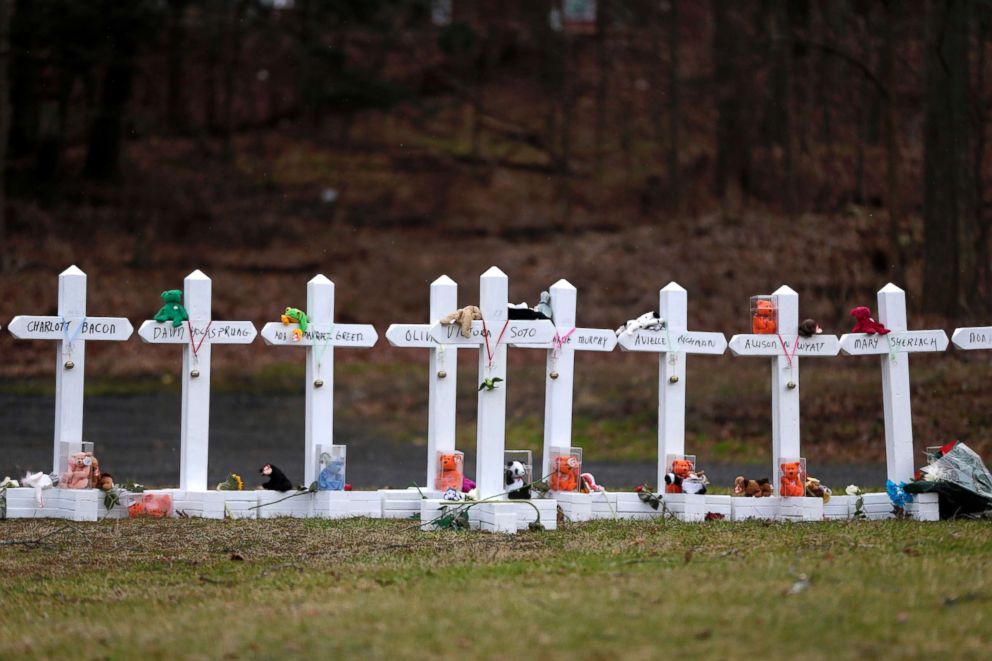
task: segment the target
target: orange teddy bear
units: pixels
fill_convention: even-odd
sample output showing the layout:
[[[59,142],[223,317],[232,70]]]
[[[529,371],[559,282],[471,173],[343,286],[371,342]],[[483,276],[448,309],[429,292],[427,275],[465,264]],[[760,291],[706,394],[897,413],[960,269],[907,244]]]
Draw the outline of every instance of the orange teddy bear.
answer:
[[[462,467],[459,455],[455,453],[441,453],[440,460],[439,472],[436,478],[436,489],[443,492],[449,489],[455,489],[460,493],[462,489],[463,475]]]
[[[780,495],[787,497],[802,497],[805,493],[805,488],[804,481],[801,475],[801,466],[800,462],[781,463],[782,474],[780,478]]]
[[[776,309],[774,302],[766,300],[757,300],[752,320],[752,332],[755,334],[773,334],[777,332]]]
[[[684,459],[676,459],[672,461],[672,473],[679,478],[679,482],[690,477],[694,467],[691,461]],[[680,483],[678,484],[674,483],[667,484],[665,489],[666,493],[684,493]]]
[[[579,475],[579,463],[576,457],[569,455],[564,455],[556,457],[556,462],[555,469],[550,478],[550,487],[552,491],[567,492],[576,491],[578,487]]]

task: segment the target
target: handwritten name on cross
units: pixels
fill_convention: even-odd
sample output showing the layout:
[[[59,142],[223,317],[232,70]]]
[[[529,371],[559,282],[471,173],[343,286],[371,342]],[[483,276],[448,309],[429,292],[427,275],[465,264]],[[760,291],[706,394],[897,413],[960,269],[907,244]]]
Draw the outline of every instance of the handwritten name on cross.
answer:
[[[800,457],[800,415],[799,356],[836,356],[841,345],[835,335],[816,335],[805,339],[798,334],[798,294],[787,286],[782,286],[772,294],[777,310],[777,334],[745,334],[733,336],[728,344],[734,356],[755,356],[772,357],[772,373],[773,473],[775,489],[778,494],[780,458]]]
[[[8,330],[15,338],[29,340],[52,340],[57,342],[56,385],[56,406],[53,457],[53,472],[60,472],[66,468],[58,465],[61,443],[71,443],[73,452],[81,447],[82,440],[85,356],[85,343],[90,340],[107,341],[126,341],[134,330],[128,319],[117,317],[90,317],[86,316],[87,275],[75,266],[71,266],[59,275],[58,316],[41,316],[23,315],[12,318]]]
[[[478,347],[480,351],[479,370],[480,382],[489,379],[496,387],[480,389],[478,393],[476,482],[480,498],[495,496],[505,491],[503,481],[505,437],[506,370],[506,350],[509,343],[550,343],[554,335],[554,325],[548,320],[508,320],[508,278],[502,271],[494,266],[480,276],[480,309],[484,321],[473,321],[469,338],[462,337],[459,326],[436,323],[431,326],[431,336],[443,345]]]
[[[426,483],[427,489],[434,489],[437,475],[437,456],[439,452],[451,452],[455,450],[457,375],[457,347],[440,344],[430,335],[431,324],[391,324],[384,335],[392,346],[407,348],[425,348],[430,349],[428,420],[428,441]],[[444,274],[433,282],[430,288],[429,319],[434,322],[457,308],[457,284]]]
[[[212,284],[210,278],[197,269],[185,278],[183,301],[190,319],[175,328],[170,322],[144,321],[137,332],[142,341],[154,344],[183,344],[182,407],[180,465],[180,486],[182,490],[207,491],[207,476],[209,441],[210,381],[211,349],[213,344],[251,344],[258,333],[250,321],[217,321],[212,319]]]
[[[727,341],[723,333],[687,331],[687,291],[676,282],[671,282],[659,291],[659,315],[665,322],[666,328],[657,330],[640,329],[631,333],[622,332],[618,340],[623,351],[659,352],[658,480],[659,490],[668,471],[667,460],[668,455],[685,455],[685,417],[686,361],[682,354],[722,355],[726,350]]]
[[[545,408],[544,421],[544,444],[541,476],[550,474],[549,460],[553,449],[569,448],[572,444],[572,415],[574,372],[574,356],[576,351],[588,351],[609,352],[615,348],[617,341],[615,333],[611,329],[579,328],[575,327],[577,290],[568,280],[561,279],[550,288],[551,304],[553,310],[555,334],[550,343],[524,343],[510,342],[513,347],[542,349],[547,351]]]
[[[305,439],[306,452],[303,484],[308,484],[317,479],[318,458],[316,452],[319,445],[330,446],[333,441],[334,347],[373,347],[379,337],[373,326],[364,324],[334,324],[335,284],[323,275],[317,275],[307,283],[307,329],[298,341],[292,332],[300,325],[271,322],[264,325],[260,334],[267,345],[305,347],[307,366],[306,374]]]
[[[907,331],[905,292],[890,282],[878,292],[879,321],[891,331],[888,335],[844,334],[840,341],[841,351],[850,355],[880,355],[881,359],[887,471],[887,478],[895,482],[911,481],[914,473],[913,438],[908,353],[944,351],[948,345],[948,339],[944,330]]]

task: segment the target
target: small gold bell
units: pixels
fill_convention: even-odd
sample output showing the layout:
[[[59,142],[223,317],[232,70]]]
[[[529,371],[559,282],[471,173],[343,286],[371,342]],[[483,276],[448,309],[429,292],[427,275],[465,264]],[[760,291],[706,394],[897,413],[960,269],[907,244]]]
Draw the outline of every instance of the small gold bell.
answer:
[[[441,379],[446,378],[447,374],[446,370],[441,370],[437,372],[437,377]]]
[[[317,388],[321,388],[324,384],[324,381],[321,379],[316,379],[314,382],[314,386]]]
[[[678,375],[672,375],[669,378],[669,382],[672,384],[678,383],[679,379]]]
[[[550,374],[550,378],[554,380],[558,378],[559,377],[559,373],[556,371],[552,371]]]
[[[190,375],[192,378],[196,378],[200,376],[200,372],[198,369],[195,369],[191,370]]]
[[[797,384],[793,381],[789,381],[787,384],[787,388],[791,390],[796,388]]]
[[[70,360],[67,360],[64,365],[65,369],[70,370],[74,368],[74,362]]]

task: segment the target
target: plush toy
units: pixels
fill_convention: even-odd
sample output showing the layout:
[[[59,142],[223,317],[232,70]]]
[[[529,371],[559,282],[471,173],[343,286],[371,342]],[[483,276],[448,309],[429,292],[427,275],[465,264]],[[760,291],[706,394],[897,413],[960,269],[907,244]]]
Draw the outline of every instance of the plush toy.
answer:
[[[269,478],[267,482],[262,485],[263,489],[284,492],[293,490],[293,485],[283,472],[275,466],[271,464],[265,464],[260,470],[260,474]]]
[[[154,316],[155,321],[162,323],[172,321],[173,328],[181,326],[183,321],[187,321],[189,318],[188,314],[181,302],[183,294],[181,290],[169,290],[161,293],[161,297],[165,303]]]
[[[860,306],[852,309],[850,313],[857,320],[851,332],[858,333],[865,333],[869,335],[877,334],[880,335],[886,335],[891,332],[882,324],[871,317],[871,311],[868,307]]]
[[[702,471],[695,472],[691,470],[684,478],[678,473],[673,472],[666,474],[665,478],[666,488],[666,493],[683,493],[693,495],[702,495],[706,493],[706,487],[709,483],[708,479]],[[678,490],[669,490],[669,488]]]
[[[459,501],[463,500],[463,496],[461,492],[454,488],[447,488],[443,494],[442,499],[446,501]]]
[[[79,489],[96,488],[100,480],[99,462],[91,452],[76,452],[69,457],[67,467],[58,480],[60,488]]]
[[[461,334],[464,338],[469,338],[471,334],[472,321],[482,320],[481,310],[476,306],[469,305],[446,315],[438,321],[443,325],[459,325]]]
[[[684,492],[681,485],[684,480],[690,477],[693,467],[692,461],[684,459],[675,459],[672,463],[672,472],[665,476],[665,484],[666,482],[665,492],[675,494]]]
[[[773,486],[766,477],[758,480],[752,480],[742,476],[737,476],[735,480],[733,491],[735,496],[756,497],[767,497],[773,495]]]
[[[297,308],[287,307],[281,317],[281,321],[284,325],[288,325],[292,323],[297,323],[298,327],[291,332],[295,341],[300,341],[308,327],[309,321],[308,315],[303,311]]]
[[[439,470],[436,479],[435,488],[439,491],[445,491],[449,489],[461,490],[464,486],[461,455],[457,453],[442,453],[439,458]]]
[[[596,493],[605,491],[604,487],[597,484],[594,477],[591,473],[581,473],[580,478],[582,483],[581,490],[584,493]]]
[[[128,512],[129,518],[165,518],[171,516],[172,512],[172,498],[170,494],[142,494],[137,500],[128,507]]]
[[[808,338],[813,337],[814,335],[822,333],[822,329],[814,319],[806,319],[798,326],[798,333],[801,337]]]
[[[42,472],[32,474],[29,471],[21,481],[21,484],[25,487],[29,487],[34,488],[37,502],[40,508],[45,506],[43,491],[53,487],[53,482],[50,476]]]
[[[542,291],[540,295],[540,301],[537,306],[534,307],[535,311],[541,314],[546,318],[553,321],[553,310],[551,304],[551,297],[549,291]]]
[[[805,483],[805,495],[808,497],[817,497],[822,499],[825,504],[829,502],[832,492],[830,488],[823,485],[821,483],[818,479],[807,476]]]
[[[752,321],[752,333],[757,334],[775,334],[777,331],[776,307],[772,301],[764,300],[757,300],[753,314]]]
[[[631,335],[638,330],[664,330],[666,327],[666,322],[662,319],[657,311],[650,311],[642,314],[635,319],[628,320],[625,324],[616,329],[616,333],[619,337],[622,334]]]
[[[108,492],[115,488],[113,477],[110,473],[102,472],[98,481],[97,482],[96,487],[104,492]]]
[[[504,481],[507,488],[509,499],[525,499],[529,500],[531,496],[530,487],[526,485],[526,469],[520,461],[511,461],[506,464],[504,473],[505,477]]]
[[[802,497],[805,493],[805,486],[801,474],[801,466],[800,462],[789,462],[780,464],[782,473],[780,477],[780,495],[786,497]]]
[[[550,489],[554,491],[565,492],[571,492],[576,491],[578,487],[580,466],[578,459],[574,456],[570,455],[561,455],[556,457],[555,465],[552,473],[550,477]]]
[[[344,490],[345,468],[345,462],[343,458],[339,457],[333,457],[328,453],[321,453],[320,458],[320,462],[323,466],[318,477],[318,490],[339,491]]]

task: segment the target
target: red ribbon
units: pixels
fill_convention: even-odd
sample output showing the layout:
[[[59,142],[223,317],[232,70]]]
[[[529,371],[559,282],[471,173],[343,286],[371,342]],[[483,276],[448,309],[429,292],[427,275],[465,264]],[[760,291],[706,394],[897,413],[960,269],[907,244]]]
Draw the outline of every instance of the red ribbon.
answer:
[[[552,341],[555,353],[560,353],[561,349],[562,349],[564,344],[576,329],[574,326],[572,329],[567,332],[564,336],[559,335],[556,327],[556,333]]]
[[[488,367],[492,368],[494,360],[494,355],[502,341],[505,332],[509,323],[509,319],[505,322],[494,347],[490,350],[489,335],[484,317],[482,320],[485,347],[487,354]]]
[[[792,367],[793,359],[796,353],[798,347],[799,337],[797,334],[796,340],[792,350],[791,355],[788,350],[787,345],[784,341],[780,333],[775,332],[780,342],[783,349],[783,352],[787,360],[787,363],[790,368]]]
[[[187,320],[190,338],[190,344],[194,357],[196,357],[198,352],[208,335],[209,329],[212,324],[212,320],[208,322],[203,335],[198,343],[194,343],[193,330],[190,321]]]

